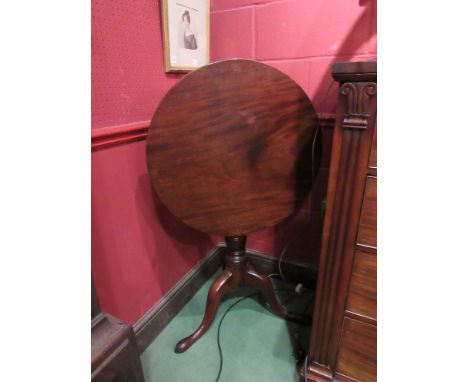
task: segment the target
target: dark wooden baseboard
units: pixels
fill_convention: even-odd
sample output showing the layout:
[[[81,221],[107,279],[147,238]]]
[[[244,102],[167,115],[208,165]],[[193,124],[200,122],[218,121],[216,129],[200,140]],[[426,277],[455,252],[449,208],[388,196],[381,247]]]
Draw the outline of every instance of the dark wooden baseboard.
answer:
[[[212,277],[216,270],[220,268],[222,264],[222,259],[219,252],[219,247],[214,247],[205,258],[201,261],[188,273],[159,301],[143,316],[135,323],[134,328],[136,335],[138,348],[141,354],[200,288],[204,283]]]
[[[225,247],[221,245],[218,245],[185,276],[158,302],[142,317],[135,323],[134,328],[136,336],[138,349],[141,354],[161,332],[183,307],[195,294],[214,274],[222,265],[222,257]],[[288,282],[295,283],[301,283],[306,286],[315,288],[317,270],[307,265],[288,261],[282,261],[282,270]],[[251,264],[263,273],[267,274],[278,273],[278,259],[269,256],[263,253],[247,249],[247,255]]]
[[[287,282],[294,284],[301,283],[308,288],[315,289],[317,274],[317,268],[311,267],[310,265],[286,260],[283,260],[281,267],[284,276]],[[279,258],[275,258],[254,250],[247,249],[247,254],[250,264],[263,273],[269,275],[273,273],[278,274],[279,270]],[[279,278],[276,275],[275,278]]]

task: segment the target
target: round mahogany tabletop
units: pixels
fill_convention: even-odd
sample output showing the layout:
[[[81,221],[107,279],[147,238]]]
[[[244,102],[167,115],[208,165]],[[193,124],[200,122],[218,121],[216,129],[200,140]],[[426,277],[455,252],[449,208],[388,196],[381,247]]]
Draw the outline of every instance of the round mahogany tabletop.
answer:
[[[288,216],[302,203],[312,184],[312,141],[317,125],[317,115],[311,102],[300,86],[289,77],[273,67],[252,60],[232,59],[207,65],[185,76],[168,92],[159,105],[151,121],[147,141],[147,166],[152,183],[160,199],[173,214],[189,225],[201,231],[226,236],[240,236],[273,226]]]

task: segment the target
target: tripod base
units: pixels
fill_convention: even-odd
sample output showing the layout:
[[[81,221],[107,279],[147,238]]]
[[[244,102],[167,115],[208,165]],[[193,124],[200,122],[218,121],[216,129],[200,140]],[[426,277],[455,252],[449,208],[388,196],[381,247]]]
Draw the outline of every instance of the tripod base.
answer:
[[[273,312],[282,317],[288,320],[307,325],[310,324],[310,317],[304,315],[300,315],[288,312],[278,299],[275,293],[271,279],[266,275],[256,271],[253,267],[248,264],[245,253],[245,248],[246,236],[238,236],[234,237],[225,237],[228,253],[225,257],[225,269],[216,279],[211,286],[208,295],[204,317],[199,327],[194,333],[178,342],[175,348],[175,353],[181,353],[185,351],[205,333],[211,325],[214,319],[220,303],[223,296],[236,287],[245,286],[250,286],[260,291]]]

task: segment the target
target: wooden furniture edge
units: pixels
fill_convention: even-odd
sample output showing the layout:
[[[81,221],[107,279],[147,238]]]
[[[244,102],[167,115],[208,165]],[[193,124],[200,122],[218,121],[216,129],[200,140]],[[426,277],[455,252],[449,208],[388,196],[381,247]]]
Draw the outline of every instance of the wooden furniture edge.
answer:
[[[133,328],[124,322],[108,313],[102,312],[99,315],[99,320],[94,320],[91,330],[91,337],[92,341],[91,352],[91,380],[95,378],[119,357],[123,350],[128,347],[128,353],[130,364],[135,382],[144,382],[144,377],[142,367],[138,355],[135,334]],[[111,334],[108,337],[106,333]],[[95,341],[92,340],[95,335]],[[104,333],[104,340],[102,339]]]
[[[301,380],[306,381],[304,371],[306,372],[307,382],[332,382],[334,379],[330,368],[319,364],[315,362],[308,363],[306,370],[305,371],[303,365],[300,371]]]
[[[328,367],[313,362],[308,365],[307,370],[307,382],[360,382],[355,379],[338,372],[333,375],[331,371]],[[301,367],[300,373],[301,381],[305,381],[304,368],[305,367]]]
[[[353,195],[362,195],[366,183],[354,175],[366,173],[368,155],[367,146],[371,147],[372,134],[375,118],[368,113],[369,104],[376,93],[376,62],[363,63],[338,63],[333,66],[333,76],[340,84],[340,105],[336,117],[332,161],[330,165],[330,178],[327,193],[327,200],[330,204],[324,223],[320,264],[323,269],[318,279],[308,363],[311,370],[322,378],[317,380],[321,382],[338,378],[338,373],[333,378],[333,372],[338,354],[338,340],[341,328],[340,321],[345,311],[346,296],[344,288],[349,282],[353,256],[345,255],[355,248],[354,234],[346,228],[351,225],[357,231],[357,215],[363,200],[356,201]],[[347,269],[345,276],[340,276],[342,269]],[[339,193],[335,193],[335,189],[348,191]],[[326,375],[322,374],[328,369],[330,373]],[[365,138],[358,137],[365,132]],[[363,73],[355,73],[360,69]]]
[[[336,81],[343,82],[377,82],[377,61],[357,61],[355,62],[336,62],[332,67],[332,75]]]

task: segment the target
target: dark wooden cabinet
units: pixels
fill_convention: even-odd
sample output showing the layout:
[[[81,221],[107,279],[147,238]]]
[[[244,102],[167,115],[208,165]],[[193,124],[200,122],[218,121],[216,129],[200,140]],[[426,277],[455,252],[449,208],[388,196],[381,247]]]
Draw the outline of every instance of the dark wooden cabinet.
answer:
[[[91,304],[92,308],[91,319],[91,378],[93,382],[144,382],[143,374],[135,337],[132,327],[128,325],[109,314],[101,311],[96,293],[92,281],[92,294]]]
[[[377,380],[377,297],[376,293],[377,269],[377,140],[376,117],[377,93],[377,67],[375,61],[367,62],[338,63],[333,66],[333,77],[340,83],[338,107],[333,142],[333,147],[327,198],[327,208],[324,225],[317,290],[309,350],[305,371],[308,381],[359,381],[368,382]]]

